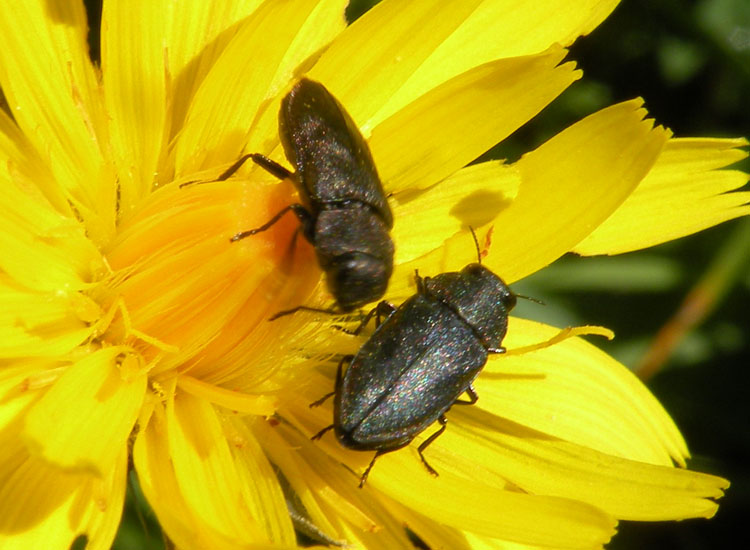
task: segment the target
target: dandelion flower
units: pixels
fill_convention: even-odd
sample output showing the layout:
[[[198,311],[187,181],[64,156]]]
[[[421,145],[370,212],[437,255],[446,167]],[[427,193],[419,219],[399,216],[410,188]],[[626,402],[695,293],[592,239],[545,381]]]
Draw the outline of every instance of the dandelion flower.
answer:
[[[513,164],[490,162],[463,167],[534,116],[580,76],[563,48],[602,22],[617,1],[538,2],[476,1],[386,1],[346,28],[341,0],[154,2],[104,1],[100,67],[88,59],[84,5],[70,0],[30,0],[0,4],[0,83],[9,108],[0,111],[0,420],[0,544],[5,548],[66,548],[85,535],[88,549],[109,549],[121,515],[128,469],[132,467],[168,538],[180,549],[296,547],[295,530],[283,493],[291,491],[319,530],[359,548],[407,548],[406,526],[433,547],[480,548],[509,544],[565,548],[598,548],[612,536],[617,519],[664,520],[712,516],[726,481],[684,469],[688,453],[682,437],[660,404],[623,366],[581,339],[541,324],[513,318],[505,344],[512,353],[491,359],[475,385],[481,401],[450,413],[450,428],[428,450],[439,479],[426,473],[413,446],[381,457],[362,491],[356,481],[372,455],[345,450],[330,437],[314,443],[309,437],[331,422],[331,408],[307,406],[332,388],[336,357],[356,350],[363,340],[331,328],[332,319],[299,313],[268,323],[267,318],[288,306],[331,304],[309,243],[293,238],[298,225],[290,215],[262,234],[230,244],[232,234],[261,225],[294,199],[294,188],[249,165],[228,181],[212,181],[245,151],[263,153],[284,165],[276,124],[280,99],[301,75],[322,82],[347,109],[369,142],[395,216],[396,266],[386,298],[397,303],[414,292],[414,268],[427,275],[458,269],[474,259],[466,226],[492,236],[484,263],[511,284],[567,253],[620,254],[688,234],[747,213],[743,174],[721,169],[743,157],[744,140],[676,139],[648,119],[639,99],[615,105],[577,123]]]

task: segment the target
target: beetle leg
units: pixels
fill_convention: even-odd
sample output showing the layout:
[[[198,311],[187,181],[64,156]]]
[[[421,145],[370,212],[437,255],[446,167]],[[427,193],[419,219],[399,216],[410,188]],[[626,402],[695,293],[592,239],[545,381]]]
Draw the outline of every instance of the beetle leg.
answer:
[[[374,456],[370,463],[360,478],[360,482],[358,486],[360,489],[364,486],[370,472],[374,464],[378,457],[385,453],[384,451],[378,450]]]
[[[469,385],[465,392],[469,397],[468,401],[456,399],[455,404],[466,405],[470,405],[475,404],[478,400],[478,396],[472,385]]]
[[[353,331],[349,333],[353,335],[358,335],[362,330],[369,322],[380,306],[379,305],[369,311],[361,321],[357,328]]]
[[[303,205],[294,203],[289,205],[280,211],[275,215],[266,223],[259,227],[254,229],[245,231],[238,233],[231,237],[230,241],[234,242],[267,230],[276,223],[289,211],[293,211],[305,228],[311,223],[311,217],[309,213],[304,207]]]
[[[387,318],[395,312],[397,308],[393,305],[386,301],[381,301],[377,306],[370,310],[354,331],[348,332],[353,335],[358,335],[366,325],[367,325],[374,315],[376,316],[376,326],[380,326],[383,322],[383,318]]]
[[[234,174],[248,159],[252,158],[252,154],[244,154],[240,158],[221,174],[217,178],[218,181],[222,181],[226,180]]]
[[[332,325],[331,328],[338,330],[346,334],[351,335],[355,335],[358,334],[354,331],[343,327],[344,326],[338,325]]]
[[[285,167],[262,154],[254,153],[255,154],[245,155],[245,157],[251,158],[255,163],[268,172],[280,179],[292,178],[293,173]]]
[[[343,356],[338,365],[337,368],[336,384],[335,388],[338,389],[340,385],[342,377],[342,369],[344,362],[351,361],[354,357],[352,354]],[[325,395],[321,398],[310,404],[309,407],[312,408],[320,405],[336,393],[335,391],[329,393]],[[331,428],[329,426],[326,430]]]
[[[444,432],[446,428],[447,420],[442,413],[438,419],[441,426],[439,429],[418,446],[418,452],[423,463],[430,474],[437,477],[439,474],[435,469],[431,467],[424,457],[423,452],[432,442]]]
[[[506,348],[502,347],[494,348],[487,348],[487,350],[489,353],[493,353],[498,354],[506,353]]]
[[[269,317],[268,321],[273,321],[281,317],[288,315],[293,314],[299,311],[307,311],[312,312],[323,313],[333,315],[339,314],[340,313],[332,309],[327,309],[317,308],[302,305],[286,310],[280,311]]]
[[[376,311],[376,321],[378,327],[397,310],[396,306],[386,301],[381,301],[375,309]]]
[[[311,403],[310,402],[309,408],[311,408],[316,407],[321,405],[328,399],[334,395],[335,395],[335,391],[333,392],[329,392],[319,399]]]
[[[234,163],[215,179],[206,181],[196,180],[185,182],[179,185],[180,189],[189,185],[211,183],[211,182],[224,181],[231,177],[248,159],[252,159],[257,164],[270,173],[280,179],[293,178],[294,173],[264,155],[256,153],[252,153],[243,155]]]
[[[272,160],[264,155],[256,153],[252,153],[243,155],[217,178],[218,181],[224,181],[233,175],[248,159],[252,159],[255,163],[273,175],[280,179],[292,178],[293,173],[278,163]]]
[[[358,310],[360,320],[357,328],[353,330],[345,328],[340,325],[332,325],[332,328],[339,330],[349,335],[357,336],[361,331],[363,326],[367,324],[372,316],[374,309],[367,313],[364,317],[361,310],[362,309]]]
[[[330,425],[324,428],[311,437],[311,440],[319,440],[325,433],[334,428],[333,424]]]

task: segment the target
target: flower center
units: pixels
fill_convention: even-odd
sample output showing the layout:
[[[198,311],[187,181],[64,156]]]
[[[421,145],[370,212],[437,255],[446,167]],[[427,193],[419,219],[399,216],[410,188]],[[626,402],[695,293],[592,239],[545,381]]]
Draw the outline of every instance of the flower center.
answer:
[[[126,343],[139,352],[150,367],[151,378],[158,381],[185,374],[200,382],[250,388],[267,381],[281,359],[281,333],[266,320],[280,310],[305,302],[320,277],[312,249],[297,232],[298,222],[292,215],[285,216],[267,230],[235,242],[229,240],[235,233],[261,226],[290,202],[293,189],[288,182],[233,181],[198,183],[183,187],[168,185],[151,194],[144,205],[121,222],[116,240],[105,255],[114,274],[108,288],[113,295],[107,300],[117,311],[103,338],[112,343]]]

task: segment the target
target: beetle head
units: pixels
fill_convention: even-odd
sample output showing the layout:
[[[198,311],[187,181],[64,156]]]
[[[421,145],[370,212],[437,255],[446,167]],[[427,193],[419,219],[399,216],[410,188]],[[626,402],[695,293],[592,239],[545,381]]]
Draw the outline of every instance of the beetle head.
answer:
[[[474,328],[487,348],[499,348],[507,330],[508,314],[516,306],[516,296],[500,277],[481,264],[477,263],[468,265],[459,273],[463,283],[463,293],[460,293],[464,299],[459,299],[463,315]],[[473,302],[471,306],[467,307],[465,296],[473,296]]]
[[[515,307],[517,301],[517,297],[501,278],[480,263],[472,263],[464,267],[460,273],[462,277],[469,281],[471,286],[475,286],[477,289],[482,288],[491,293],[493,299],[503,305],[508,312]]]
[[[391,272],[390,264],[377,257],[361,252],[351,252],[336,257],[329,265],[326,270],[328,287],[336,299],[340,308],[344,311],[350,311],[368,303],[375,301],[382,297],[385,292]]]
[[[432,278],[425,279],[425,293],[435,297],[455,311],[473,328],[485,347],[498,349],[507,330],[508,314],[516,303],[516,296],[501,278],[479,263],[472,263],[463,268],[460,272],[443,273]]]

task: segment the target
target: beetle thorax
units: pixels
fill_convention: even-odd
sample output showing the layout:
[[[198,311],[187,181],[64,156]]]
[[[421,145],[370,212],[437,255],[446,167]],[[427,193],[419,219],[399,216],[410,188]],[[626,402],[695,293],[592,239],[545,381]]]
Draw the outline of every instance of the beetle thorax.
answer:
[[[507,319],[509,311],[515,306],[516,296],[500,278],[482,265],[477,263],[466,266],[461,272],[444,273],[432,278],[424,278],[424,294],[440,301],[455,312],[469,325],[486,348],[493,349],[499,347],[507,330]]]

